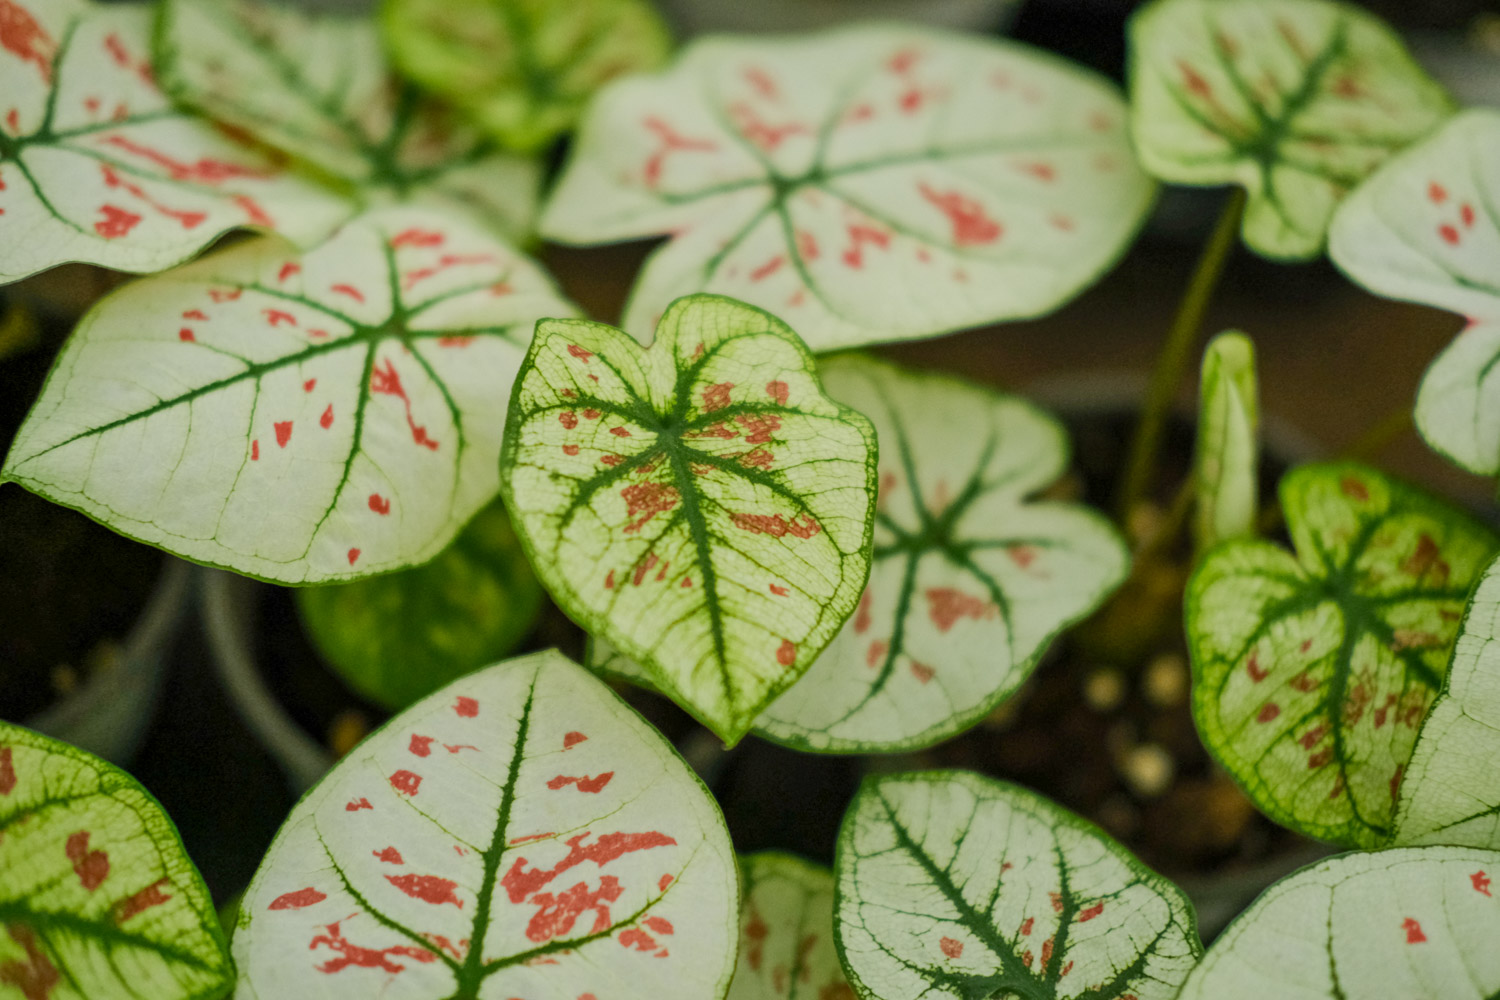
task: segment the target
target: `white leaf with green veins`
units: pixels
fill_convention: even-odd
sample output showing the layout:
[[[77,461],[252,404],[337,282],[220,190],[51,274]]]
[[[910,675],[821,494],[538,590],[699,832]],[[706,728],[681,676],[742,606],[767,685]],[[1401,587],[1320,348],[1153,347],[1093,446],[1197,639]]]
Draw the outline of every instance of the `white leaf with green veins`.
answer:
[[[1179,1000],[1265,1000],[1273,997],[1303,1000],[1492,1000],[1500,991],[1500,902],[1491,886],[1500,880],[1500,853],[1430,846],[1341,855],[1303,870],[1273,885],[1222,933],[1187,980]]]
[[[717,295],[681,298],[666,312],[650,349],[603,323],[561,320],[541,323],[516,384],[501,461],[505,502],[539,577],[565,611],[589,630],[643,665],[653,679],[727,742],[737,742],[767,703],[802,674],[852,613],[867,578],[875,492],[875,435],[865,417],[825,397],[811,355],[790,327],[756,308]]]
[[[528,238],[534,219],[541,168],[535,161],[492,151],[476,131],[399,80],[389,66],[371,20],[311,15],[272,0],[162,0],[156,32],[155,57],[163,87],[178,100],[233,125],[350,185],[366,204],[377,205],[393,200],[428,206],[462,218],[479,220],[512,239]]]
[[[11,281],[67,261],[82,261],[124,271],[151,272],[181,263],[229,229],[248,227],[273,230],[304,243],[323,238],[350,210],[346,200],[286,171],[281,162],[174,108],[154,84],[148,59],[150,14],[143,6],[101,6],[82,0],[5,0],[0,7],[0,223],[0,281]]]
[[[1336,216],[1330,238],[1330,258],[1354,280],[1378,294],[1448,309],[1468,317],[1470,326],[1431,364],[1420,385],[1415,414],[1418,429],[1432,447],[1470,471],[1485,475],[1500,473],[1500,284],[1500,110],[1474,109],[1462,112],[1431,138],[1394,158],[1354,194]]]
[[[18,1000],[94,1000],[111,997],[149,997],[153,1000],[212,1000],[224,994],[233,976],[227,946],[205,885],[184,850],[174,826],[153,797],[125,772],[75,748],[0,720],[0,997]]]
[[[1226,332],[1214,338],[1206,349],[1202,366],[1198,434],[1194,458],[1195,542],[1201,552],[1221,540],[1254,534],[1258,503],[1259,415],[1254,345],[1242,332]]]
[[[1151,174],[1169,182],[1199,185],[1241,184],[1249,194],[1241,235],[1250,249],[1271,258],[1310,259],[1321,253],[1330,221],[1340,200],[1395,151],[1423,137],[1453,111],[1452,102],[1408,54],[1398,35],[1378,18],[1354,5],[1320,0],[1158,0],[1133,16],[1130,26],[1131,128],[1142,163]]]
[[[834,879],[827,869],[789,854],[767,851],[741,858],[743,884],[738,963],[726,1000],[854,1000],[836,950],[833,929]]]
[[[509,390],[538,318],[573,313],[537,266],[483,229],[425,211],[390,209],[361,216],[321,246],[301,256],[277,239],[256,240],[121,289],[103,300],[80,322],[10,450],[0,477],[86,513],[122,533],[194,560],[287,584],[352,579],[417,563],[436,555],[499,489],[497,464]]]
[[[1186,620],[1193,673],[1193,713],[1206,746],[1271,819],[1319,839],[1358,846],[1382,845],[1390,836],[1399,785],[1425,714],[1443,681],[1465,599],[1500,542],[1491,531],[1458,510],[1360,464],[1332,463],[1298,467],[1283,478],[1279,492],[1296,555],[1268,542],[1233,540],[1210,550],[1187,585]]]
[[[1500,756],[1500,639],[1500,564],[1499,560],[1488,568],[1467,608],[1444,688],[1427,714],[1403,780],[1393,839],[1396,844],[1448,844],[1500,849],[1500,774],[1494,763]]]
[[[1099,829],[1032,792],[966,771],[935,771],[867,778],[846,814],[837,844],[835,933],[851,984],[866,999],[970,1000],[1008,996],[1090,1000],[1171,1000],[1202,951],[1191,905],[1177,887],[1148,869]]]
[[[413,1000],[490,997],[597,997],[684,1000],[724,995],[734,968],[738,902],[736,864],[722,816],[706,789],[666,741],[602,684],[553,650],[505,662],[463,678],[397,716],[346,756],[293,808],[245,895],[232,942],[241,998],[272,1000],[295,997]]]
[[[690,44],[669,71],[615,82],[600,93],[585,115],[570,162],[543,214],[543,235],[568,244],[607,242],[672,233],[673,239],[648,260],[626,311],[625,328],[644,336],[672,299],[698,290],[733,295],[785,318],[818,351],[873,342],[930,336],[959,328],[1049,312],[1096,279],[1125,249],[1151,203],[1154,187],[1135,164],[1124,130],[1125,107],[1115,87],[1094,74],[1018,44],[897,25],[864,25],[796,39],[705,39]]]

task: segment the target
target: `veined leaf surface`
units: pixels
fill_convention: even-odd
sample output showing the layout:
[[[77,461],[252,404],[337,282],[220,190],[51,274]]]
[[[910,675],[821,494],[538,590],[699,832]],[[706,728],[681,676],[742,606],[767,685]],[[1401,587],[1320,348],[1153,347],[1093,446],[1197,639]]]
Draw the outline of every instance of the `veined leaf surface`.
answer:
[[[853,1000],[854,994],[847,982],[835,946],[833,927],[834,881],[829,870],[788,854],[767,851],[741,858],[743,885],[739,955],[735,975],[726,1000]]]
[[[524,152],[538,151],[573,127],[591,94],[617,75],[656,68],[667,56],[671,38],[647,0],[577,0],[563,5],[547,0],[385,0],[381,9],[383,37],[394,62],[406,75],[465,110],[482,128],[508,148]]]
[[[1418,429],[1433,448],[1469,470],[1486,476],[1500,473],[1500,279],[1500,110],[1475,109],[1462,112],[1431,138],[1396,157],[1354,194],[1336,216],[1330,238],[1330,256],[1348,275],[1377,294],[1445,308],[1469,317],[1470,325],[1432,364],[1420,385],[1415,414]]]
[[[103,997],[148,996],[156,1000],[207,1000],[223,995],[234,974],[208,891],[183,848],[175,829],[157,802],[128,774],[79,749],[0,721],[0,973],[0,997],[19,1000],[91,1000]]]
[[[1301,871],[1273,885],[1216,940],[1183,988],[1181,1000],[1259,1000],[1269,997],[1295,997],[1299,1000],[1408,1000],[1415,997],[1449,1000],[1487,1000],[1500,990],[1500,901],[1491,889],[1492,879],[1500,881],[1500,854],[1481,850],[1432,847],[1345,854]]]
[[[1271,258],[1310,259],[1320,253],[1338,201],[1395,151],[1423,137],[1453,111],[1450,100],[1408,54],[1397,35],[1378,18],[1354,5],[1316,0],[1159,0],[1134,16],[1130,26],[1132,131],[1141,161],[1150,173],[1169,182],[1202,185],[1240,184],[1249,194],[1241,234],[1250,249]]]
[[[866,779],[845,817],[837,845],[835,930],[849,979],[863,997],[969,1000],[1004,996],[1156,1000],[1171,1000],[1202,951],[1190,903],[1175,886],[1150,870],[1095,827],[1036,794],[968,772],[933,771]]]
[[[418,563],[437,554],[498,490],[497,464],[510,386],[538,317],[572,313],[540,269],[487,231],[423,210],[391,209],[365,215],[304,256],[274,238],[254,241],[128,286],[105,298],[79,325],[16,439],[0,475],[57,502],[81,510],[116,530],[194,560],[287,584],[350,579]]]
[[[347,201],[289,173],[274,159],[173,108],[154,83],[148,59],[150,14],[143,6],[98,6],[85,0],[0,0],[0,251],[0,281],[10,281],[64,262],[82,261],[130,272],[156,271],[182,262],[227,230],[244,226],[275,230],[303,243],[321,239],[350,211]]]
[[[735,861],[721,814],[706,790],[666,741],[596,679],[550,650],[497,665],[466,677],[410,708],[363,742],[300,801],[282,828],[244,897],[233,942],[242,998],[354,998],[601,997],[697,1000],[724,994],[734,968],[738,900]]]
[[[1428,713],[1417,740],[1402,785],[1393,843],[1401,844],[1448,844],[1500,849],[1500,776],[1494,763],[1500,758],[1500,637],[1500,561],[1489,566],[1466,611],[1444,687]]]
[[[1149,207],[1154,187],[1136,166],[1124,132],[1124,106],[1114,86],[1090,73],[1019,45],[903,26],[853,27],[799,39],[756,40],[711,38],[695,42],[662,74],[618,81],[602,91],[585,116],[572,159],[543,215],[543,235],[567,243],[603,242],[672,233],[675,237],[648,261],[626,309],[625,328],[644,336],[671,299],[700,290],[733,295],[786,318],[815,350],[933,335],[966,326],[1046,313],[1092,282],[1123,251]]]
[[[802,674],[852,613],[867,576],[875,490],[875,437],[866,418],[824,396],[811,355],[788,326],[756,308],[717,295],[681,298],[667,311],[648,350],[615,328],[579,320],[542,322],[516,384],[501,462],[506,503],[538,574],[562,607],[594,633],[642,664],[656,683],[729,743],[739,740],[765,705]]]
[[[1283,477],[1279,492],[1296,555],[1268,542],[1230,541],[1210,551],[1189,582],[1186,599],[1187,630],[1193,669],[1193,712],[1205,744],[1270,818],[1320,839],[1359,846],[1381,845],[1391,834],[1397,791],[1427,708],[1443,682],[1466,596],[1498,545],[1495,535],[1454,508],[1353,462],[1302,466]]]
[[[1194,461],[1196,544],[1201,552],[1221,540],[1253,534],[1258,506],[1259,420],[1258,393],[1253,342],[1241,332],[1226,332],[1216,337],[1206,349],[1202,367],[1198,432]]]
[[[370,20],[311,15],[272,0],[161,0],[155,50],[163,87],[174,97],[352,185],[367,204],[376,205],[392,200],[427,205],[464,219],[477,219],[513,239],[529,237],[534,219],[540,172],[537,162],[492,151],[478,133],[395,77],[382,51],[375,25]]]

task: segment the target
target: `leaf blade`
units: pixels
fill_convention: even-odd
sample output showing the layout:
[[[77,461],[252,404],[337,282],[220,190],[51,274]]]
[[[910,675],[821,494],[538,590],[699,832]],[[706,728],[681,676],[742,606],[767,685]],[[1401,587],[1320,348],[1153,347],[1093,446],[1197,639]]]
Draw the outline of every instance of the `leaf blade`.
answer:
[[[852,993],[839,961],[833,934],[834,880],[829,870],[792,855],[774,851],[763,851],[740,859],[744,886],[740,925],[741,945],[735,975],[726,1000],[771,1000],[788,995],[789,989],[808,989],[821,1000],[852,1000]]]

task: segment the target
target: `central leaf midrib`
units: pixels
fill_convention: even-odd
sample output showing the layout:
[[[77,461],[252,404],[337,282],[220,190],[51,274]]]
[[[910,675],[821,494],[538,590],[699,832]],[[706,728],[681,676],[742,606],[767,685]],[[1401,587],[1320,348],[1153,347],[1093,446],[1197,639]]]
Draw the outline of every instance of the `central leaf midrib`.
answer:
[[[723,618],[718,589],[717,573],[713,563],[706,521],[699,503],[697,489],[686,461],[680,441],[664,432],[659,438],[672,469],[682,503],[682,514],[687,523],[703,587],[703,603],[708,613],[718,675],[725,697],[736,717],[739,713],[735,705],[734,688],[727,657]]]

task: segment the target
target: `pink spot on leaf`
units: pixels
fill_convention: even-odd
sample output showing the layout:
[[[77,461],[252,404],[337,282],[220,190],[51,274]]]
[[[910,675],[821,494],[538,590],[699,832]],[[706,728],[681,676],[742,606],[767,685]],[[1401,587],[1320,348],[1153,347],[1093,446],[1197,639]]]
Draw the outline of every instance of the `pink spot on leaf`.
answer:
[[[404,861],[398,850],[392,846],[388,846],[378,851],[372,851],[373,856],[383,862],[401,865]]]
[[[454,708],[456,714],[462,717],[476,717],[478,713],[478,703],[474,698],[466,696],[458,696],[455,703]]]
[[[1402,927],[1406,934],[1406,944],[1426,943],[1427,939],[1418,921],[1410,917],[1403,919]]]
[[[563,746],[565,751],[587,740],[587,736],[581,732],[575,731],[570,731],[564,735]]]
[[[329,404],[321,416],[319,422],[321,427],[324,429],[330,428],[334,420],[334,416],[332,404]]]
[[[274,429],[277,442],[280,447],[285,448],[291,439],[293,427],[293,421],[274,422]]]
[[[426,757],[430,755],[431,751],[430,747],[435,738],[428,736],[413,734],[410,738],[408,749],[410,753],[420,757]]]
[[[396,888],[413,899],[436,905],[450,903],[462,910],[463,902],[454,892],[457,886],[454,881],[431,875],[405,874],[397,876],[385,875],[385,879]]]
[[[955,959],[961,957],[964,949],[963,943],[957,940],[944,936],[939,941],[941,952],[949,959]]]
[[[779,664],[784,667],[792,665],[796,658],[796,649],[795,644],[788,639],[784,639],[778,648],[776,655],[776,659]]]
[[[89,850],[91,834],[87,831],[79,831],[69,836],[65,845],[66,856],[72,863],[74,871],[83,887],[91,892],[97,889],[111,871],[107,853],[101,850]]]
[[[421,776],[405,769],[400,769],[389,776],[388,780],[391,786],[398,792],[410,796],[416,795],[422,780]]]
[[[604,789],[614,777],[614,771],[607,771],[593,777],[583,776],[571,776],[559,775],[547,781],[547,787],[552,790],[558,790],[573,784],[579,791],[592,794],[596,794]]]
[[[279,896],[268,905],[267,910],[301,909],[318,903],[327,898],[325,894],[312,887],[307,887],[300,890],[283,894]]]
[[[383,497],[377,493],[372,493],[368,499],[368,505],[371,511],[383,516],[389,514],[391,509],[391,503],[389,499]]]

